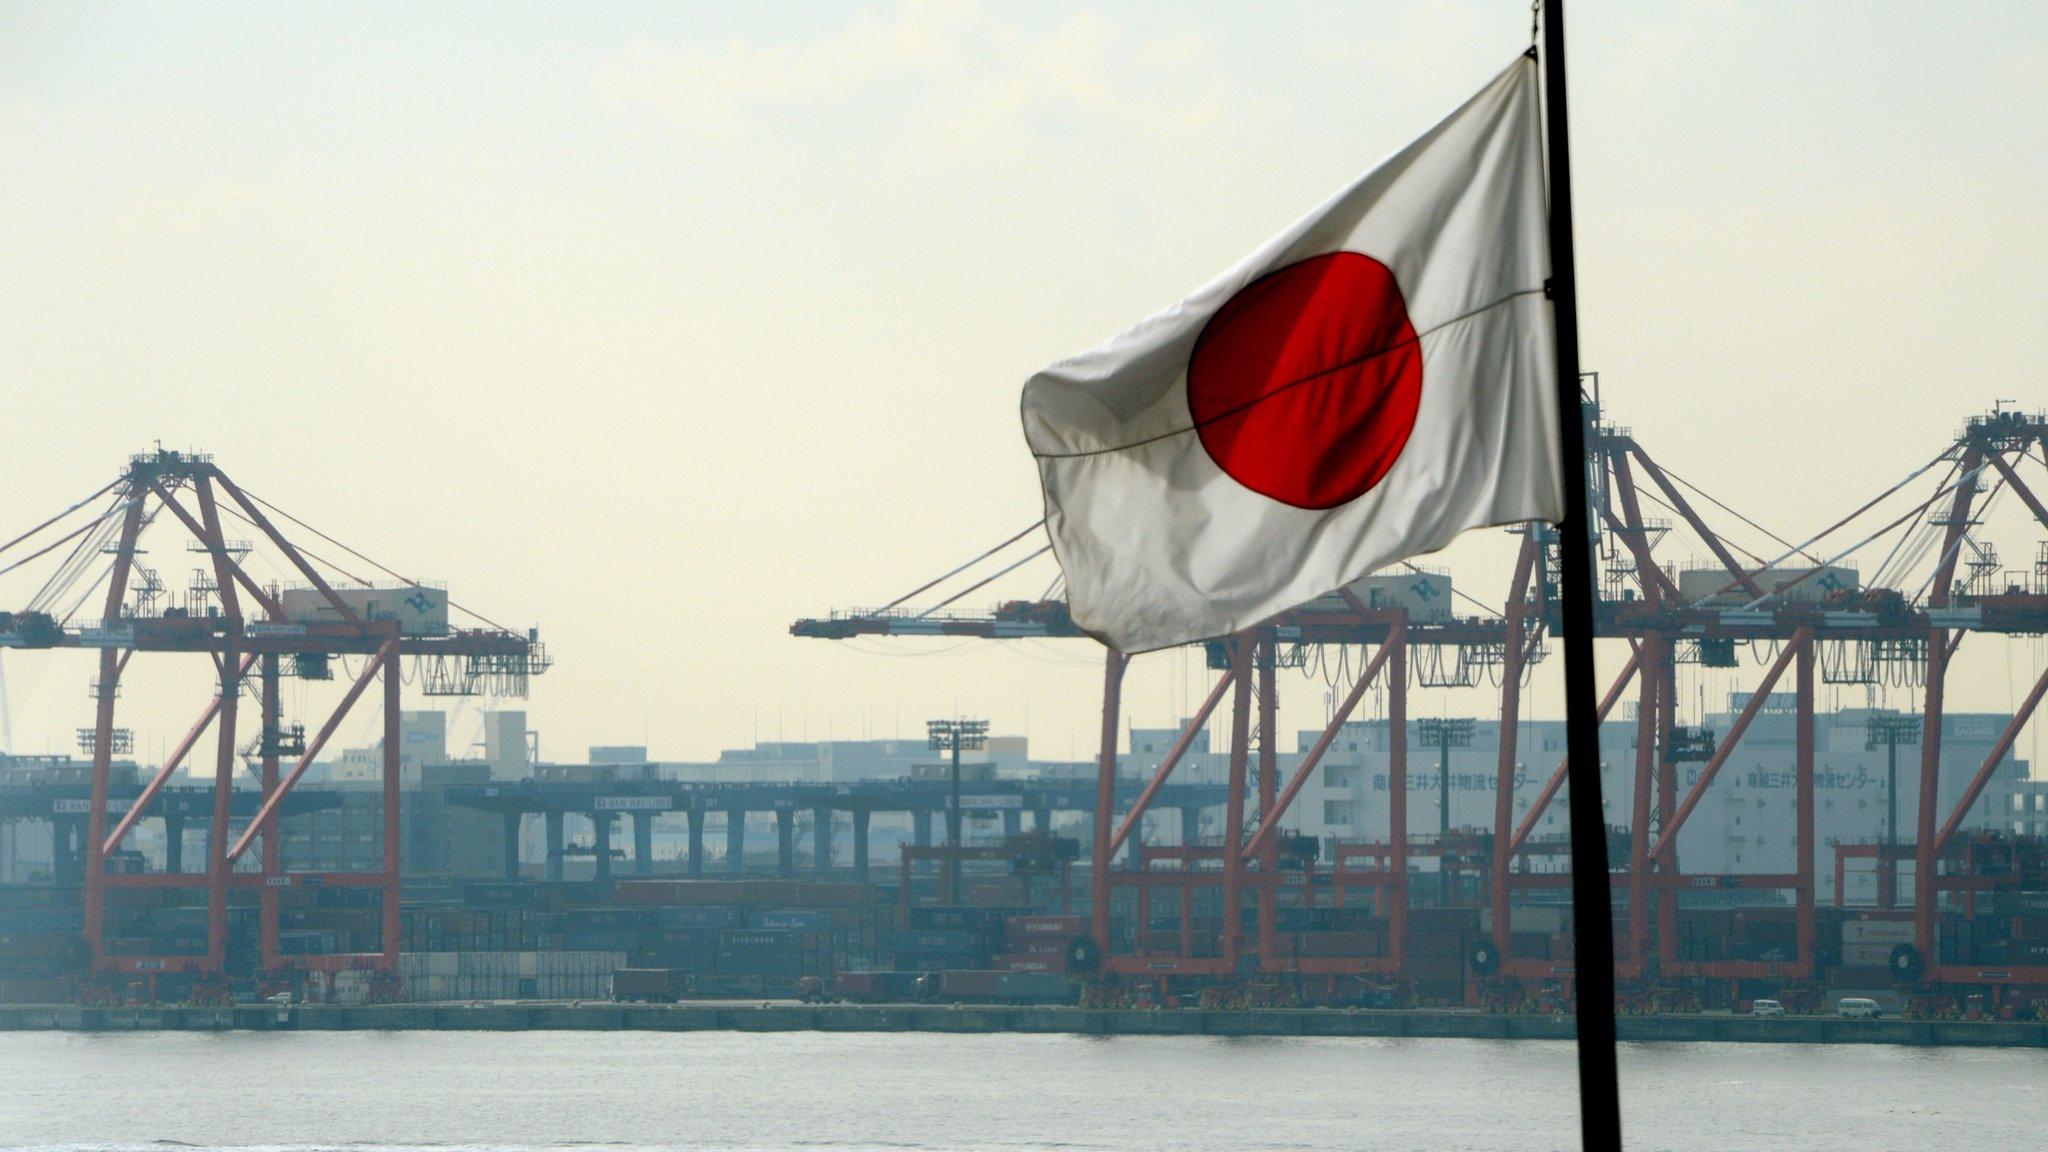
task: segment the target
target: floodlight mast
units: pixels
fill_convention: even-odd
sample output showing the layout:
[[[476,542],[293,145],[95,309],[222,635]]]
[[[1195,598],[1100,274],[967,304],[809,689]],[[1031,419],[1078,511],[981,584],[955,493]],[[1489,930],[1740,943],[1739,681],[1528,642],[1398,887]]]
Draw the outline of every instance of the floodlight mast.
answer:
[[[1418,743],[1425,747],[1433,747],[1439,749],[1439,806],[1440,810],[1439,835],[1439,884],[1441,903],[1448,908],[1452,902],[1450,856],[1451,801],[1450,749],[1469,746],[1473,740],[1474,720],[1468,717],[1455,718],[1422,718],[1417,721]]]
[[[962,893],[961,860],[959,852],[963,844],[961,801],[961,753],[963,749],[981,749],[986,745],[988,722],[984,719],[954,719],[928,720],[928,748],[950,752],[950,792],[948,812],[948,861],[944,876],[945,903],[957,903]]]
[[[1895,905],[1897,897],[1896,853],[1898,845],[1897,803],[1898,749],[1901,744],[1917,744],[1922,730],[1922,718],[1915,715],[1873,712],[1866,717],[1866,751],[1883,746],[1887,752],[1886,823],[1884,841],[1879,854],[1877,896],[1879,907],[1888,909]]]

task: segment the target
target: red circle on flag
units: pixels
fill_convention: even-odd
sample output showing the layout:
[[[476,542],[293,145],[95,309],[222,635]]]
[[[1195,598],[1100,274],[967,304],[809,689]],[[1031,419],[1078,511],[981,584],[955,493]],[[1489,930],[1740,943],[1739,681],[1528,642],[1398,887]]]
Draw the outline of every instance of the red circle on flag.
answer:
[[[1188,401],[1202,446],[1219,468],[1249,489],[1295,507],[1324,510],[1352,501],[1375,487],[1392,467],[1412,433],[1422,389],[1423,359],[1398,285],[1389,269],[1373,257],[1346,251],[1312,257],[1267,274],[1239,291],[1206,324],[1192,351],[1187,380]]]

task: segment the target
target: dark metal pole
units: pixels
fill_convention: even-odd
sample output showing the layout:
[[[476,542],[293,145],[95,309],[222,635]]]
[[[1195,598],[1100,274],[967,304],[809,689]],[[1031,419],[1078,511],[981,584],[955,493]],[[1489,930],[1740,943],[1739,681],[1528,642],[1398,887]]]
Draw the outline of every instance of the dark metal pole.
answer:
[[[1445,907],[1451,907],[1453,896],[1450,864],[1449,835],[1451,825],[1449,733],[1445,732],[1440,735],[1439,785],[1440,789],[1440,824],[1438,850],[1440,903]]]
[[[1564,645],[1569,799],[1575,943],[1576,1020],[1582,1147],[1589,1152],[1604,1152],[1622,1147],[1615,1044],[1614,950],[1606,823],[1603,811],[1594,660],[1594,612],[1584,418],[1581,402],[1562,0],[1544,0],[1541,60],[1544,64],[1550,201],[1551,298],[1554,314],[1565,507],[1559,528],[1561,636]]]
[[[957,729],[951,738],[950,787],[950,802],[948,816],[948,846],[951,850],[948,861],[948,889],[950,902],[963,903],[961,859],[959,853],[962,845],[961,778],[961,739]]]
[[[1900,732],[1888,728],[1886,734],[1888,754],[1887,798],[1887,820],[1885,841],[1879,871],[1879,880],[1886,890],[1880,895],[1879,906],[1885,908],[1894,907],[1897,890],[1895,873],[1896,859],[1895,851],[1898,840],[1896,792],[1897,785],[1898,751]]]

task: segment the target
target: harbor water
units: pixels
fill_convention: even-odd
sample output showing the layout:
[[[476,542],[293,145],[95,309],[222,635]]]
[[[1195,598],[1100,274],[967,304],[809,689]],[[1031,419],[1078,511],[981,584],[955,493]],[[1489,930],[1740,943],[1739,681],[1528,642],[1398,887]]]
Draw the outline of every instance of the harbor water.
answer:
[[[1214,1152],[1243,1149],[1531,1150],[1576,1148],[1572,1046],[1566,1042],[1346,1039],[1081,1038],[1068,1036],[876,1034],[328,1032],[324,1033],[0,1034],[0,1147],[50,1149],[494,1149],[872,1149]],[[2048,1050],[1720,1044],[1626,1044],[1622,1053],[1625,1120],[1632,1150],[2000,1148],[2034,1147],[2048,1119]]]

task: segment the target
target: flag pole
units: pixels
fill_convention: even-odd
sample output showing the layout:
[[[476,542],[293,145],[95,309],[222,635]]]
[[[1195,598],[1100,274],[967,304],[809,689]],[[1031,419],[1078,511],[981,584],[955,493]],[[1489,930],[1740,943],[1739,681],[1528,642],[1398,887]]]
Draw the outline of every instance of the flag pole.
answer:
[[[1549,235],[1552,268],[1549,294],[1553,307],[1565,505],[1559,528],[1561,636],[1564,648],[1570,834],[1574,920],[1577,1050],[1582,1146],[1588,1152],[1604,1152],[1622,1147],[1615,1045],[1614,950],[1606,821],[1603,812],[1594,661],[1594,613],[1584,417],[1580,401],[1580,369],[1567,114],[1563,0],[1544,0],[1541,57],[1544,72],[1550,202]]]

